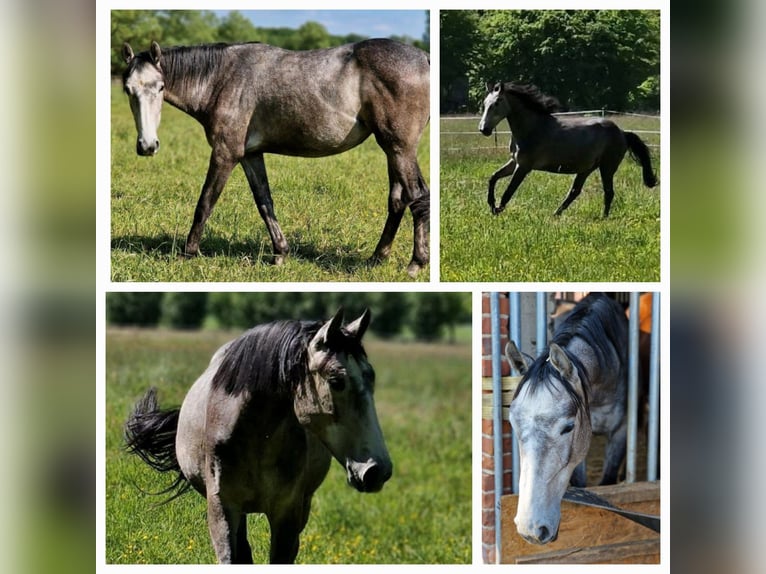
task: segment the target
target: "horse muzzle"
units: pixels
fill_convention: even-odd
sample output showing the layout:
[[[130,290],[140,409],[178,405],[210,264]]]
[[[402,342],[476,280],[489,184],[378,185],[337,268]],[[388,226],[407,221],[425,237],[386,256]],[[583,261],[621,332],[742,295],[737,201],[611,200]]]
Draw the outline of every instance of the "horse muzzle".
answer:
[[[480,125],[479,130],[484,136],[489,136],[492,134],[493,130],[492,128],[485,127]]]
[[[540,526],[532,529],[530,532],[526,533],[519,532],[522,538],[529,543],[539,545],[543,545],[557,540],[558,534],[558,528],[554,531],[545,526]]]
[[[156,139],[151,142],[146,142],[141,139],[137,139],[136,146],[136,151],[139,156],[151,156],[155,155],[159,151],[160,143],[158,139]]]
[[[379,492],[383,486],[392,476],[392,463],[389,461],[382,462],[370,461],[363,463],[354,462],[349,460],[346,464],[347,476],[348,484],[352,486],[360,492]]]

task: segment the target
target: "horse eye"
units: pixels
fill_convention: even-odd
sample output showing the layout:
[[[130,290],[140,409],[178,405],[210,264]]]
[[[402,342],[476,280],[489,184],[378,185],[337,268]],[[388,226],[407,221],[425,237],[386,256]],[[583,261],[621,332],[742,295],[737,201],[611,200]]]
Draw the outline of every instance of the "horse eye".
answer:
[[[164,91],[164,84],[162,85],[160,85],[159,90],[160,93]]]
[[[560,434],[563,435],[570,433],[574,428],[574,422],[570,422],[563,428]]]
[[[345,381],[344,377],[332,377],[328,379],[328,383],[332,389],[339,392],[344,390],[345,386]]]

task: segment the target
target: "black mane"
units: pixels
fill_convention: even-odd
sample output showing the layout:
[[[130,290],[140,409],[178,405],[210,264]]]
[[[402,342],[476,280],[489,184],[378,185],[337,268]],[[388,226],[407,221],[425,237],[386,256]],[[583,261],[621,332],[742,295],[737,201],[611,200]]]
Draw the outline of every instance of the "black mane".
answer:
[[[579,358],[567,351],[566,347],[574,337],[579,337],[591,348],[601,369],[605,368],[613,350],[617,352],[618,356],[622,356],[620,351],[628,342],[622,341],[620,321],[626,320],[621,307],[612,299],[601,293],[591,293],[576,306],[555,333],[550,342],[560,346],[574,366],[583,384],[584,396],[582,400],[571,385],[563,379],[549,361],[550,347],[546,347],[545,351],[531,365],[516,390],[514,398],[518,395],[525,383],[530,382],[530,393],[544,384],[550,385],[552,380],[558,381],[568,394],[578,409],[589,412],[588,395],[590,381],[587,372]],[[620,368],[626,368],[623,363]]]
[[[322,326],[324,322],[292,321],[278,321],[257,326],[246,332],[230,344],[218,369],[213,378],[213,389],[223,388],[227,394],[236,396],[244,392],[269,394],[285,398],[292,397],[297,384],[308,377],[308,345]],[[366,357],[365,352],[359,340],[342,330],[340,335],[328,341],[328,346],[331,352],[345,352],[356,357]]]
[[[512,82],[504,83],[503,89],[518,97],[531,109],[543,114],[549,114],[559,111],[563,108],[560,103],[555,97],[549,96],[541,92],[536,86],[529,84],[517,84]]]

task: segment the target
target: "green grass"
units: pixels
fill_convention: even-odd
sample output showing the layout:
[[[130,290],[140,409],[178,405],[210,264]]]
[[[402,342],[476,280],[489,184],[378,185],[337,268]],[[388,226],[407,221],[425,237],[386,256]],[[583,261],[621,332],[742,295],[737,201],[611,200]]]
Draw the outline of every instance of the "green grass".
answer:
[[[471,559],[471,404],[470,344],[433,344],[384,342],[372,339],[365,345],[376,372],[376,406],[394,466],[394,475],[380,494],[362,495],[346,485],[344,470],[334,461],[326,480],[314,496],[310,521],[301,538],[300,563],[469,563]],[[211,563],[216,561],[207,532],[204,499],[193,491],[163,506],[155,506],[164,499],[141,492],[162,490],[169,480],[122,450],[122,426],[133,404],[152,384],[158,387],[161,406],[179,405],[187,389],[204,368],[214,350],[234,335],[215,331],[195,332],[120,330],[107,330],[106,447],[106,559],[108,563]],[[268,561],[268,524],[261,515],[252,515],[249,520],[249,536],[256,562]]]
[[[494,148],[494,139],[478,135],[475,120],[441,120],[440,202],[441,222],[441,280],[446,281],[508,281],[531,282],[588,281],[660,281],[660,188],[644,188],[639,167],[627,155],[615,177],[615,195],[609,219],[602,219],[603,199],[600,177],[596,172],[588,179],[582,193],[559,219],[551,216],[567,193],[573,177],[532,171],[521,185],[501,215],[491,216],[487,203],[487,183],[491,174],[508,160],[508,135],[498,135],[498,147]],[[640,118],[626,117],[615,119],[624,129],[658,129],[655,124]],[[498,203],[510,180],[504,179],[497,184],[496,193]],[[660,172],[658,151],[656,147],[652,151],[654,171]],[[450,131],[476,132],[476,136],[444,135]],[[641,134],[641,138],[656,144],[656,136]]]
[[[389,259],[375,268],[365,266],[381,235],[387,212],[388,181],[385,155],[372,137],[352,151],[328,158],[312,159],[269,155],[265,156],[276,213],[292,252],[285,265],[277,268],[268,263],[272,252],[271,241],[255,205],[242,168],[235,168],[206,226],[200,248],[203,256],[187,261],[176,257],[183,248],[211,154],[202,128],[194,119],[165,104],[159,134],[163,146],[155,158],[138,157],[135,151],[136,130],[126,97],[117,84],[112,88],[111,165],[111,193],[112,281],[407,281],[406,268],[412,253],[413,231],[409,211],[402,222]],[[426,179],[429,173],[429,132],[427,127],[419,147],[419,162]],[[428,268],[419,274],[420,281],[428,281]]]

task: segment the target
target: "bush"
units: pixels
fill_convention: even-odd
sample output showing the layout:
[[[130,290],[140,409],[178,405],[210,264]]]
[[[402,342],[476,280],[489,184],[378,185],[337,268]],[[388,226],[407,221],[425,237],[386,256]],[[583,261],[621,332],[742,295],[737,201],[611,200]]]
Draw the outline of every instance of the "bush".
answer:
[[[161,320],[163,324],[173,328],[186,329],[200,328],[207,312],[207,304],[208,294],[203,292],[190,292],[186,293],[176,292],[167,292],[162,300],[161,309]]]

